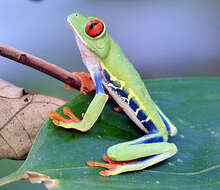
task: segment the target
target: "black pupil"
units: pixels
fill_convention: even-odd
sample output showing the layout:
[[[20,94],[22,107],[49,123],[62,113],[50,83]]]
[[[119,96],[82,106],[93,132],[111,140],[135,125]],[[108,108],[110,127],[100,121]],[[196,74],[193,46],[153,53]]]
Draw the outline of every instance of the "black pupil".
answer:
[[[99,23],[96,22],[94,23],[92,23],[89,28],[89,30],[91,30]]]

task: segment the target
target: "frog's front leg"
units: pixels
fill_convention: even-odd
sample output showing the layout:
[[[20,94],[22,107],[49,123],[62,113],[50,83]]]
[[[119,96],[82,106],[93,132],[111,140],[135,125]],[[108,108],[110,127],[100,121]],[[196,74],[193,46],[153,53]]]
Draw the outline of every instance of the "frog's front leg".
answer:
[[[176,154],[177,150],[176,146],[172,143],[164,142],[164,138],[161,134],[150,133],[135,140],[130,141],[123,143],[118,144],[111,147],[107,150],[107,156],[103,156],[103,160],[110,163],[102,163],[90,161],[89,160],[87,164],[92,167],[101,167],[106,168],[109,170],[101,171],[99,175],[105,176],[116,175],[125,172],[140,170],[153,165],[166,159]]]
[[[82,132],[85,132],[89,130],[93,125],[98,118],[102,111],[106,102],[107,102],[108,97],[109,96],[104,93],[104,89],[102,85],[101,76],[101,72],[97,69],[93,69],[90,73],[94,82],[96,86],[96,94],[94,98],[90,104],[86,112],[83,116],[83,120],[79,120],[71,111],[67,106],[63,110],[64,115],[68,116],[70,119],[68,120],[64,118],[60,115],[55,112],[56,111],[51,111],[49,114],[49,118],[52,119],[54,124],[61,127],[66,128],[70,128],[78,130]]]

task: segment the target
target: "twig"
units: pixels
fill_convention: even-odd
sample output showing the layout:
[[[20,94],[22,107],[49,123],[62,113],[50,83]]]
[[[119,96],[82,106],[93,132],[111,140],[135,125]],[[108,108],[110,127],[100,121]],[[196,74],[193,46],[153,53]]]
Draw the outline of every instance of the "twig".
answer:
[[[34,56],[22,51],[0,44],[0,56],[2,56],[15,61],[17,62],[33,68],[49,75],[57,79],[66,83],[76,89],[80,89],[81,83],[80,81],[69,72],[59,67],[44,60]]]

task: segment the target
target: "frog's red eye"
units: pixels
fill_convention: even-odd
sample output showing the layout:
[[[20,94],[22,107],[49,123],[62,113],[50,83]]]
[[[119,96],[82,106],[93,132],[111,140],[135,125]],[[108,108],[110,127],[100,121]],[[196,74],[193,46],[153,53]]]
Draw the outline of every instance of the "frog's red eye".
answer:
[[[99,36],[100,35],[101,35],[104,30],[104,26],[102,22],[101,21],[97,19],[92,19],[94,20],[90,20],[86,25],[85,30],[88,35],[94,38]]]

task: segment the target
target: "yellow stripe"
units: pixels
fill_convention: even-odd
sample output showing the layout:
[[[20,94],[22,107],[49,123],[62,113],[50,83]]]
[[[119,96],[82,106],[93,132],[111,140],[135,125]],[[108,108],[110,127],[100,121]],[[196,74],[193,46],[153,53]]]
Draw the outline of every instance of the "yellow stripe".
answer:
[[[125,81],[120,80],[116,77],[113,75],[112,74],[105,66],[100,60],[101,67],[105,70],[107,71],[110,76],[110,80],[113,81],[119,82],[121,86],[121,87],[117,89],[119,89],[123,90],[123,88],[124,88],[126,84]],[[134,98],[135,100],[138,104],[139,108],[143,110],[144,112],[144,107],[142,102],[139,97],[135,94],[131,88],[128,88],[128,99]],[[113,84],[109,85],[109,86],[113,86],[111,85]]]

